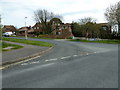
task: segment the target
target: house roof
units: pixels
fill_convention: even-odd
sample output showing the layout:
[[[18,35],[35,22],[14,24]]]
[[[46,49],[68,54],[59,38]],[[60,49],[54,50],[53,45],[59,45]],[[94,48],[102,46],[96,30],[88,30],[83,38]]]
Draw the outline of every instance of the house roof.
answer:
[[[17,29],[12,25],[4,25],[3,29],[5,30],[14,31]]]
[[[29,32],[33,32],[34,30],[30,27],[32,26],[28,27],[23,27],[19,28],[19,31],[26,31],[27,30]]]
[[[35,27],[39,27],[43,26],[39,23],[36,23],[33,27],[33,28]]]

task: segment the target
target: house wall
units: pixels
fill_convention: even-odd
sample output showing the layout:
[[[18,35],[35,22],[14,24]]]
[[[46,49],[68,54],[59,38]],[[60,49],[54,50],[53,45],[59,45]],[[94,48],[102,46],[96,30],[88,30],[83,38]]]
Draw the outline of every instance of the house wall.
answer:
[[[12,33],[16,31],[16,28],[12,25],[4,25],[3,30],[3,32],[12,32]]]
[[[57,25],[53,25],[53,32],[52,33],[55,37],[60,38],[66,38],[73,37],[71,26],[70,24],[63,24],[56,26]]]
[[[35,32],[43,32],[43,30],[41,28],[41,24],[40,23],[36,23],[32,28],[33,28]]]

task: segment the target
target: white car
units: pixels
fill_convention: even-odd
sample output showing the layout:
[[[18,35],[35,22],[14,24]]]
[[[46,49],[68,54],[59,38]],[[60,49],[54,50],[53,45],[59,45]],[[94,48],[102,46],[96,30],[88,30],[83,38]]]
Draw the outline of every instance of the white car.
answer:
[[[14,34],[15,33],[10,32],[6,32],[1,35],[6,36],[8,37]]]

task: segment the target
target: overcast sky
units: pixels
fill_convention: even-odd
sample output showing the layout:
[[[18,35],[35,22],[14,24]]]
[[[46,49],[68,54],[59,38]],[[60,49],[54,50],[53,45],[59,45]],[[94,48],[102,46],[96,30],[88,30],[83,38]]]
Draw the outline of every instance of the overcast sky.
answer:
[[[27,19],[27,23],[28,27],[30,24],[31,26],[35,24],[35,22],[33,18],[34,14],[34,11],[38,9],[47,9],[47,10],[56,14],[62,15],[63,17],[63,22],[67,23],[71,23],[73,21],[79,21],[77,20],[86,17],[91,17],[97,19],[98,24],[99,23],[103,23],[106,22],[104,15],[105,9],[111,5],[112,5],[118,2],[120,0],[0,0],[0,14],[2,14],[2,24],[5,25],[13,25],[19,28],[20,27],[25,26],[25,17],[29,17]]]

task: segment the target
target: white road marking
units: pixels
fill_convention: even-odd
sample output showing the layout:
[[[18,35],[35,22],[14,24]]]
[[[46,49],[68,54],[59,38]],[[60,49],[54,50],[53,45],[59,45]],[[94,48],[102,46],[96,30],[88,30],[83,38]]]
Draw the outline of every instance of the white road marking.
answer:
[[[46,62],[50,60],[45,60],[45,62]]]
[[[86,53],[86,55],[89,55],[89,53]]]
[[[28,63],[22,63],[24,64],[20,64],[23,65],[28,65]]]
[[[58,59],[56,58],[54,59],[50,59],[50,61],[53,61]]]
[[[79,55],[73,55],[75,57]]]
[[[60,59],[64,59],[72,57],[70,56],[65,56],[67,57],[63,57]]]
[[[48,61],[55,61],[59,59],[55,58],[55,59],[44,60],[47,62]]]
[[[35,61],[37,62],[31,62],[30,64],[40,63],[38,62],[40,61]]]
[[[36,62],[24,63],[20,65],[25,65],[32,64],[39,63],[39,61],[34,61]],[[55,61],[59,59],[57,58],[53,58],[55,59],[50,59],[44,61],[46,62],[51,61]],[[73,56],[66,56],[67,57],[63,57],[59,58],[63,60],[64,59],[66,59],[72,57]],[[34,59],[38,58],[39,57],[41,56],[39,56],[29,59],[28,60],[28,61]],[[87,53],[83,55],[88,55],[92,53]],[[74,56],[73,57],[77,57],[79,55],[72,55]],[[94,53],[96,53],[95,51]]]

